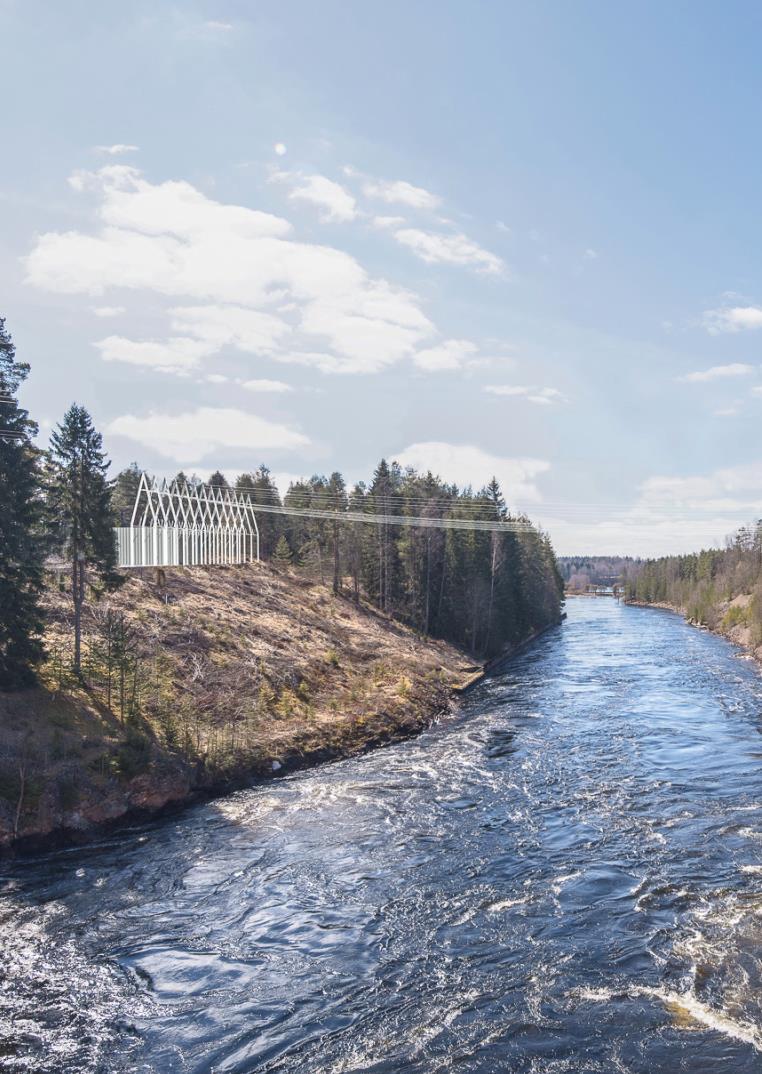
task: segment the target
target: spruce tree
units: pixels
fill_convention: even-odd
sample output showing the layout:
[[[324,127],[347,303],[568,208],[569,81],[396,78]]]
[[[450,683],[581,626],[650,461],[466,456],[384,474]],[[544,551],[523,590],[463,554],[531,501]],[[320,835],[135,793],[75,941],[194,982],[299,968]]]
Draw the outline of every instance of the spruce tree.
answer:
[[[286,567],[290,566],[293,558],[291,550],[285,536],[281,534],[272,557],[275,564],[282,567]]]
[[[283,530],[283,519],[280,515],[263,511],[257,512],[257,505],[281,507],[281,501],[278,490],[271,477],[269,469],[263,464],[253,473],[242,473],[236,480],[235,488],[249,497],[254,509],[260,536],[260,556],[264,561],[271,558],[278,543],[278,539]]]
[[[106,476],[110,463],[103,452],[101,434],[97,432],[86,408],[73,404],[66,413],[62,422],[51,436],[49,456],[49,505],[51,522],[60,548],[71,564],[72,592],[75,631],[74,670],[78,675],[81,667],[81,617],[85,594],[85,577],[87,568],[91,567],[106,584],[114,584],[118,578],[115,573],[116,557],[109,483]]]
[[[117,474],[113,483],[111,500],[113,512],[118,523],[123,526],[129,526],[135,504],[141,476],[141,470],[136,461]]]
[[[328,499],[327,506],[333,512],[339,514],[346,512],[348,503],[345,481],[341,473],[336,471],[331,476],[328,483]],[[340,553],[341,522],[335,518],[332,523],[333,565],[333,593],[339,595],[341,584]]]
[[[43,549],[40,524],[41,507],[38,473],[38,456],[29,439],[36,433],[36,426],[28,417],[27,411],[19,407],[16,397],[17,390],[29,373],[29,365],[15,361],[15,348],[5,326],[4,318],[0,318],[0,503],[3,507],[0,511],[0,689],[10,689],[30,685],[34,680],[33,666],[42,658],[41,623],[39,600],[43,577]]]

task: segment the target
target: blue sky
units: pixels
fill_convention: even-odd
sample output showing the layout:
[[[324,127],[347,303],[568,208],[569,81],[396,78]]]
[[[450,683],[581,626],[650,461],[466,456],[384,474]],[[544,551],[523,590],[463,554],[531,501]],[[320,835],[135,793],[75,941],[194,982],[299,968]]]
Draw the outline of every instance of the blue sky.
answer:
[[[657,553],[705,545],[762,514],[762,222],[757,206],[762,151],[755,129],[762,79],[758,56],[762,10],[753,4],[428,2],[371,4],[242,2],[97,4],[0,0],[2,99],[6,102],[0,187],[0,309],[32,374],[23,397],[45,433],[75,398],[92,411],[116,467],[135,459],[157,473],[251,470],[265,460],[286,486],[289,477],[341,469],[351,481],[368,475],[382,454],[478,487],[496,472],[512,501],[548,527],[559,552]]]

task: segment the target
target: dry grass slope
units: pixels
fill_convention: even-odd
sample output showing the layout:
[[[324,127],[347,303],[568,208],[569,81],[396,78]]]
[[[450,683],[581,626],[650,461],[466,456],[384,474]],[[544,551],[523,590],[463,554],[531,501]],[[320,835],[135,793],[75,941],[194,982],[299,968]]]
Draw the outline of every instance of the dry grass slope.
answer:
[[[84,685],[65,672],[72,633],[69,595],[51,587],[46,596],[48,659],[39,689],[0,697],[0,843],[62,830],[84,829],[137,809],[153,810],[204,789],[215,789],[286,766],[352,753],[409,734],[425,725],[449,705],[453,689],[465,684],[478,668],[450,645],[421,637],[370,608],[333,595],[329,589],[294,573],[257,564],[246,567],[153,571],[131,576],[118,592],[92,600],[86,623]],[[119,618],[131,640],[129,670],[107,674],[102,625],[109,614]]]

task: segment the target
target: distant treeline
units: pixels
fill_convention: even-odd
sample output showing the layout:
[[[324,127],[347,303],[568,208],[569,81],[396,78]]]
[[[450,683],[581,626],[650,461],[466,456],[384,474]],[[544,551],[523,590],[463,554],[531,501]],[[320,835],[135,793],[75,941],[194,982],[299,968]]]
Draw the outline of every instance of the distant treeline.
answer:
[[[568,589],[584,590],[589,586],[611,586],[621,581],[625,572],[640,562],[632,557],[600,556],[568,556],[558,558],[558,567]]]
[[[666,603],[682,611],[689,619],[712,628],[739,625],[750,626],[755,643],[762,641],[762,520],[752,527],[743,527],[730,539],[724,549],[711,549],[687,555],[671,556],[648,560],[628,568],[625,587],[626,599],[650,603]],[[728,608],[729,602],[740,596],[751,598],[743,605]]]
[[[340,472],[292,483],[282,498],[266,466],[239,476],[233,487],[249,493],[255,503],[343,513],[348,511],[389,516],[493,521],[507,523],[504,532],[457,530],[279,515],[262,512],[258,514],[262,558],[281,565],[291,565],[358,598],[361,594],[379,608],[426,634],[452,641],[481,658],[493,657],[506,647],[559,620],[564,587],[549,538],[522,516],[510,515],[496,479],[479,492],[460,489],[436,477],[381,460],[369,483],[360,482],[348,489]],[[141,471],[135,463],[116,477],[112,503],[123,521],[128,523]],[[208,477],[208,484],[229,486],[225,476],[217,471]],[[521,532],[512,531],[508,523],[522,522]],[[179,480],[190,480],[182,471]]]

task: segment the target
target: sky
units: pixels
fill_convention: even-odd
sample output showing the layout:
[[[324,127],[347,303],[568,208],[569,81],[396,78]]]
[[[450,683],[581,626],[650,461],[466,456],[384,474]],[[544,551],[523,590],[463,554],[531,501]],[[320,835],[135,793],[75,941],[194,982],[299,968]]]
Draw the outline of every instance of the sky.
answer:
[[[382,455],[478,489],[496,474],[510,503],[546,527],[559,554],[661,554],[721,543],[736,527],[762,516],[762,218],[758,210],[762,149],[755,125],[762,89],[759,49],[762,9],[758,4],[423,0],[352,4],[335,0],[201,0],[197,3],[0,0],[0,92],[4,105],[0,202],[0,312],[31,372],[21,397],[40,426],[41,444],[73,400],[90,409],[116,470],[134,460],[156,474],[251,471],[264,461],[285,491],[290,480],[339,469],[349,482],[369,478]]]

